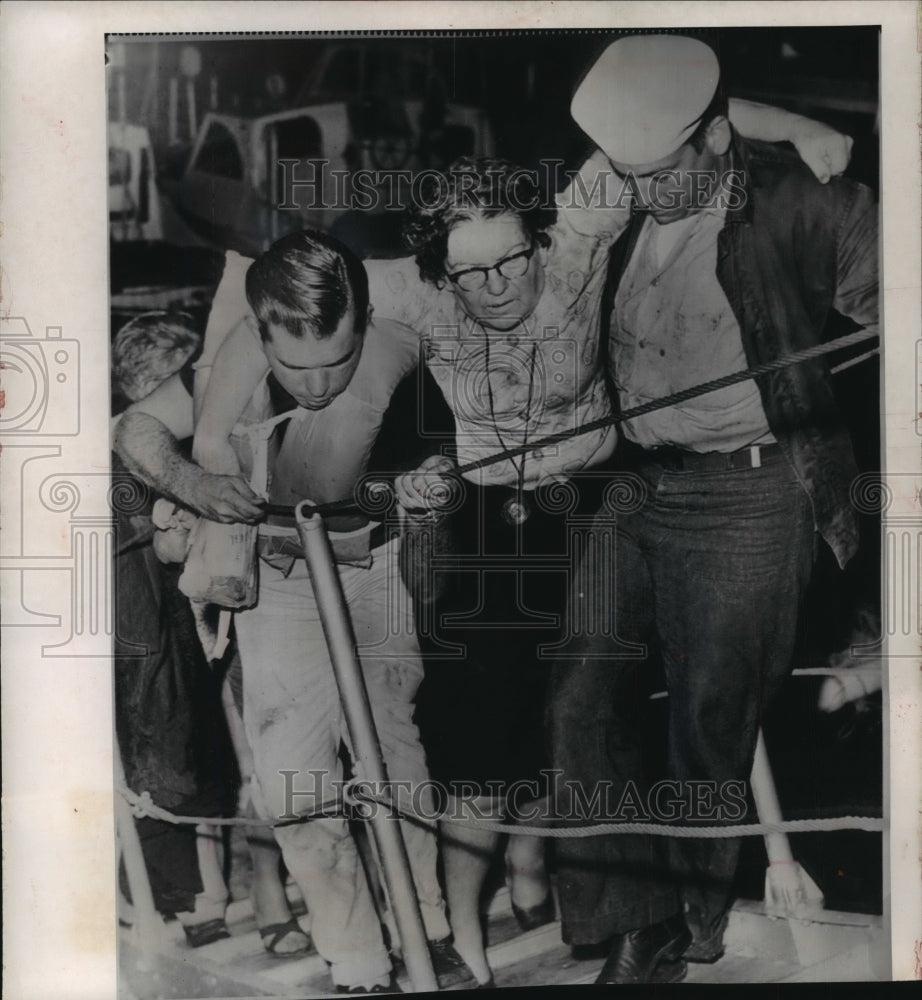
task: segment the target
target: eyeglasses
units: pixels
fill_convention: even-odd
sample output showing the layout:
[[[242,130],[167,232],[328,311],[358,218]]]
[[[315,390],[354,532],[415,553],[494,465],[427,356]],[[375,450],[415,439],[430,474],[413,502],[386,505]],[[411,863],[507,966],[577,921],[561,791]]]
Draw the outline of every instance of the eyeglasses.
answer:
[[[486,284],[490,271],[494,270],[507,280],[524,276],[529,268],[529,263],[536,249],[534,241],[527,250],[505,257],[492,266],[471,268],[447,274],[449,280],[463,290],[468,291],[477,291]]]

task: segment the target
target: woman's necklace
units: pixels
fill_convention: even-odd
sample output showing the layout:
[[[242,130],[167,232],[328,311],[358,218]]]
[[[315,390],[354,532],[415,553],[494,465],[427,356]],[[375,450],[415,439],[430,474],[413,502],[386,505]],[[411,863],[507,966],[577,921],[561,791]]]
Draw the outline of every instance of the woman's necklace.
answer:
[[[510,455],[508,459],[517,473],[517,482],[516,495],[508,500],[502,505],[501,512],[504,520],[511,525],[520,525],[526,521],[531,513],[531,507],[524,495],[526,455],[524,450],[518,461]],[[486,378],[490,411],[491,423],[501,449],[505,451],[507,447],[501,436],[496,420],[494,400],[491,378],[490,337],[487,332],[485,357],[486,365]],[[529,435],[529,423],[533,398],[537,343],[533,341],[530,359],[528,391],[525,413],[522,447],[527,447]]]

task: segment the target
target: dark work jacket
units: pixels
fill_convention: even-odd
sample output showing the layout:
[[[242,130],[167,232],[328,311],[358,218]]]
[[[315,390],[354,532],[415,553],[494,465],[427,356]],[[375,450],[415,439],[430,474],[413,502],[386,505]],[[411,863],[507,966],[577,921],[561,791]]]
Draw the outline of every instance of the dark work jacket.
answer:
[[[748,366],[754,366],[821,343],[829,312],[834,309],[869,330],[878,328],[878,210],[871,190],[843,177],[822,186],[791,148],[734,137],[730,164],[738,173],[732,189],[738,198],[730,204],[718,242],[717,277],[738,322]],[[797,364],[756,379],[768,424],[812,502],[815,524],[842,566],[854,555],[858,542],[858,526],[849,491],[857,472],[850,436],[834,397],[826,359]],[[618,240],[612,251],[612,277],[607,294],[612,296],[632,252],[643,216],[638,214],[628,232]]]

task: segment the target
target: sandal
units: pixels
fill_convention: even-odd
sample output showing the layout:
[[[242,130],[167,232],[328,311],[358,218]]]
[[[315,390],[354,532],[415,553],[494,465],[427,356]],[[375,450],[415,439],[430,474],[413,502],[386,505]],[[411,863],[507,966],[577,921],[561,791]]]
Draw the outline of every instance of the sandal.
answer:
[[[266,951],[274,957],[283,959],[299,957],[311,950],[311,940],[307,933],[303,930],[294,917],[285,922],[276,923],[258,929]],[[292,951],[278,951],[277,946],[290,934],[300,934],[304,939],[304,945]]]

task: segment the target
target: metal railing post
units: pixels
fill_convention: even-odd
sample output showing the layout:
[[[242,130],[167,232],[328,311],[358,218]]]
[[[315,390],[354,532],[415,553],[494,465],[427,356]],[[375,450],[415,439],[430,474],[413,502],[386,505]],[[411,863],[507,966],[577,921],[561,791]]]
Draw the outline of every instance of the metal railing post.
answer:
[[[381,788],[386,787],[387,775],[356,648],[356,642],[329,540],[321,517],[313,514],[311,505],[303,503],[295,507],[296,521],[350,736],[356,765],[364,779]],[[434,991],[438,989],[399,820],[390,817],[386,809],[374,808],[370,821],[401,940],[407,972],[415,991]]]
[[[766,911],[778,916],[801,915],[810,910],[822,909],[824,900],[822,892],[793,856],[787,834],[779,831],[764,834],[764,839],[769,865],[766,873],[765,896]],[[781,823],[783,818],[761,728],[758,735],[751,777],[751,788],[759,820],[763,823]]]
[[[119,790],[127,786],[117,735],[113,734],[115,778],[116,789],[115,798],[115,815],[117,832],[130,893],[134,918],[132,928],[136,944],[141,952],[153,952],[157,950],[163,933],[163,922],[156,908],[140,840],[130,805]]]

